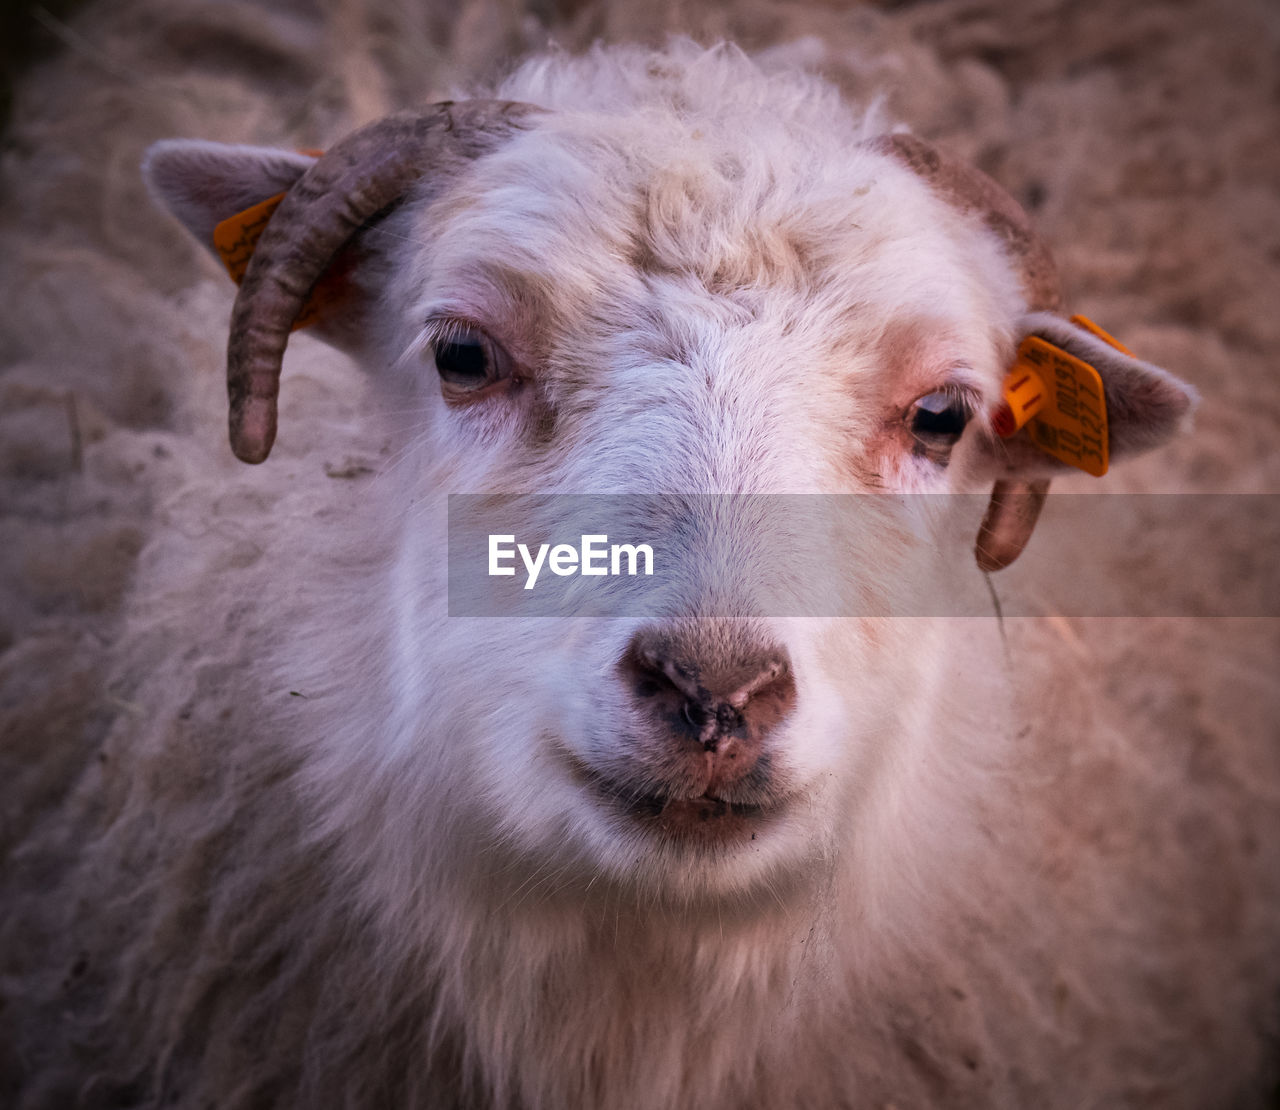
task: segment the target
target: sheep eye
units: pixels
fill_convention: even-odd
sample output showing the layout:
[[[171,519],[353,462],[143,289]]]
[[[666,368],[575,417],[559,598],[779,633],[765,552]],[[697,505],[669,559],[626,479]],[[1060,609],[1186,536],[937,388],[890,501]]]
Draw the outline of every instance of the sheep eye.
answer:
[[[509,367],[505,352],[486,336],[474,329],[457,329],[437,339],[433,345],[435,365],[442,381],[451,390],[457,392],[477,392],[509,375]]]
[[[909,424],[912,434],[926,448],[932,450],[948,450],[961,436],[971,415],[971,409],[962,395],[948,391],[936,391],[919,398],[912,407],[909,414]]]

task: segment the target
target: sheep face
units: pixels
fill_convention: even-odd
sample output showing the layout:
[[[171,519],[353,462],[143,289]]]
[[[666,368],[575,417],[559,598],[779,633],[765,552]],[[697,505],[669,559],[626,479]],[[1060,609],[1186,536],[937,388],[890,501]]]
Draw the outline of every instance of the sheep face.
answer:
[[[452,188],[412,211],[392,233],[406,248],[390,283],[394,409],[426,414],[396,472],[395,503],[438,504],[432,519],[403,528],[391,609],[397,614],[394,750],[402,782],[428,750],[421,775],[446,776],[474,808],[458,819],[475,833],[449,839],[480,846],[523,876],[531,859],[554,871],[559,888],[607,876],[632,889],[671,891],[682,899],[778,888],[819,872],[859,810],[858,799],[903,724],[903,702],[931,680],[933,632],[919,622],[781,618],[764,597],[788,571],[771,562],[750,502],[697,500],[696,495],[903,493],[974,489],[981,463],[975,436],[933,435],[917,426],[922,398],[977,418],[997,392],[1021,304],[1010,268],[989,242],[892,161],[849,145],[825,165],[778,178],[793,154],[730,155],[728,140],[688,136],[674,158],[668,133],[578,120],[545,123],[484,160]],[[445,616],[444,493],[667,494],[630,522],[632,538],[655,540],[676,584],[658,616],[515,622]],[[929,536],[889,527],[856,529],[819,575],[833,612],[896,588],[901,566]],[[561,504],[553,500],[520,510],[520,537],[556,535]],[[715,546],[663,542],[690,513],[714,515]],[[755,619],[715,618],[706,597],[728,595]]]
[[[360,230],[350,294],[319,332],[357,354],[372,373],[387,411],[415,413],[415,424],[371,496],[371,525],[389,539],[392,571],[363,585],[351,628],[366,662],[341,682],[351,695],[307,745],[304,773],[374,893],[398,915],[426,913],[443,877],[479,888],[561,894],[766,904],[857,856],[879,822],[909,820],[941,780],[929,704],[948,714],[939,676],[977,685],[982,665],[944,647],[955,622],[833,617],[833,613],[890,611],[914,561],[944,545],[939,521],[869,517],[831,540],[818,557],[824,608],[801,619],[769,604],[772,589],[807,575],[770,557],[767,520],[722,497],[976,492],[993,479],[1041,473],[991,439],[989,414],[1028,316],[1027,285],[991,229],[885,151],[829,92],[807,78],[779,85],[735,54],[656,62],[634,57],[525,70],[503,92],[542,107],[444,160],[389,214]],[[669,590],[646,616],[487,619],[449,616],[447,493],[661,495],[626,519],[634,542],[668,536]],[[308,159],[208,153],[170,148],[152,159],[152,184],[187,221],[208,195],[211,159],[228,178],[297,176]],[[1145,447],[1172,432],[1191,396],[1156,369],[1128,360],[1114,376],[1124,420],[1112,423],[1113,456],[1131,439]],[[326,610],[298,641],[315,645],[317,684],[333,688],[333,615]],[[517,509],[525,537],[555,534],[560,504],[531,498]],[[447,107],[431,126],[454,136],[465,131]],[[977,577],[971,558],[946,564],[957,577]],[[182,185],[197,162],[199,187]]]

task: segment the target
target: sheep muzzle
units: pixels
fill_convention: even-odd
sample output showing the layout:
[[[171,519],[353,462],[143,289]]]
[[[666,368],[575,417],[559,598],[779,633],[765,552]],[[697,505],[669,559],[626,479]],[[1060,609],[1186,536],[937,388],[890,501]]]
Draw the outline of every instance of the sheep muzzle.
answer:
[[[773,785],[768,750],[771,734],[795,707],[797,692],[790,659],[781,646],[746,636],[722,621],[695,621],[672,625],[649,625],[635,632],[617,668],[642,730],[636,757],[653,772],[655,789],[664,800],[756,806]],[[700,818],[707,816],[707,805],[694,806]]]

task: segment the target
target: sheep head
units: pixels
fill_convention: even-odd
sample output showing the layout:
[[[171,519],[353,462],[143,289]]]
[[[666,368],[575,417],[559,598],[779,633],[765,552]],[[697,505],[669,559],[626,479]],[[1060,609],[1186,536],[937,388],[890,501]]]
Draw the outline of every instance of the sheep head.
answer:
[[[276,151],[268,160],[251,154],[252,173],[238,179],[246,148],[227,148],[224,157],[210,144],[160,143],[148,158],[146,173],[155,191],[208,247],[213,225],[243,203],[263,199],[254,192],[279,186],[286,195],[264,230],[243,277],[231,320],[227,369],[231,447],[238,458],[254,464],[266,460],[275,438],[280,365],[289,334],[317,283],[352,246],[366,227],[428,180],[455,177],[460,166],[495,149],[540,111],[529,104],[507,101],[442,102],[423,114],[402,114],[378,121],[345,138],[317,160]],[[1109,411],[1121,417],[1110,425],[1113,457],[1158,443],[1181,424],[1195,402],[1194,392],[1163,372],[1115,350],[1060,316],[1063,298],[1053,257],[1019,204],[990,177],[911,135],[894,134],[877,137],[865,145],[907,167],[961,213],[979,220],[998,239],[1017,272],[1028,309],[1022,329],[1046,337],[1104,371]],[[988,436],[995,486],[976,546],[977,563],[985,570],[998,570],[1012,563],[1028,542],[1057,465],[1031,445],[1025,433],[1007,444]],[[353,296],[332,298],[318,332],[340,346],[352,346]]]
[[[231,323],[232,430],[238,456],[260,460],[270,448],[279,362],[291,324],[326,265],[341,288],[321,306],[315,334],[356,354],[394,407],[417,421],[393,474],[375,488],[396,566],[352,623],[380,611],[386,637],[362,679],[373,695],[316,765],[335,814],[376,792],[387,800],[390,829],[414,822],[422,796],[457,797],[455,847],[489,854],[465,861],[501,880],[537,859],[591,883],[602,871],[634,891],[639,873],[694,900],[733,890],[773,890],[834,856],[844,826],[865,810],[867,784],[889,762],[897,773],[928,775],[927,727],[904,716],[933,697],[943,632],[901,620],[792,621],[752,593],[780,576],[761,545],[757,521],[722,503],[715,547],[698,520],[671,546],[676,592],[663,612],[600,622],[448,622],[448,494],[669,494],[643,525],[676,530],[702,494],[994,493],[978,555],[983,567],[1005,566],[1027,542],[1046,483],[1060,466],[1024,436],[1000,440],[991,427],[1005,373],[1022,338],[1035,333],[1097,365],[1106,383],[1113,457],[1169,437],[1192,404],[1189,389],[1062,319],[1052,263],[1019,207],[993,183],[913,139],[860,131],[856,117],[809,79],[780,89],[738,55],[677,49],[666,56],[607,57],[534,66],[500,91],[516,102],[458,104],[383,125],[322,158],[184,143],[158,147],[148,165],[153,189],[198,235],[252,202],[288,188],[252,262]],[[826,617],[900,589],[898,573],[935,537],[865,520],[839,539]],[[520,509],[530,537],[553,535],[561,522],[532,497]],[[749,615],[738,621],[703,602],[718,590]],[[384,760],[358,762],[358,753],[385,737]],[[386,774],[378,791],[350,791],[351,781]],[[901,499],[872,496],[872,514]],[[974,579],[971,562],[949,564]]]

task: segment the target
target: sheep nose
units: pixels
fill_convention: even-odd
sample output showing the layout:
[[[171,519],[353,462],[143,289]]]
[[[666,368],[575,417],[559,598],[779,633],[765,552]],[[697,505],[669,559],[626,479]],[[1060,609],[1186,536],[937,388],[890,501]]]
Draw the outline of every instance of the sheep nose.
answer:
[[[766,735],[796,703],[796,689],[789,657],[784,649],[745,634],[729,625],[709,621],[677,626],[657,626],[640,629],[632,638],[620,665],[638,708],[664,740],[672,754],[709,762],[709,789],[739,781],[756,768]]]

